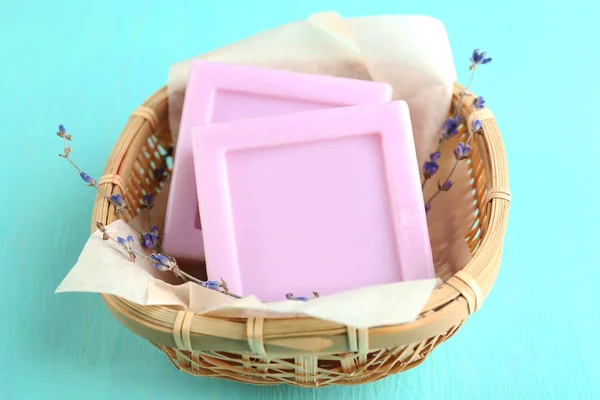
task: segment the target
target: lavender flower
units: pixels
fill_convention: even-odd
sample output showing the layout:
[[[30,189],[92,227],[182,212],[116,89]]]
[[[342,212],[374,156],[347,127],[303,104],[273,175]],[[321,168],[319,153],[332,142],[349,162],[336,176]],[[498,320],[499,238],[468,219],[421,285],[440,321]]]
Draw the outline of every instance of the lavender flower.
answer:
[[[145,208],[152,209],[154,206],[154,195],[152,194],[148,194],[143,196],[143,203],[142,207]]]
[[[425,204],[425,212],[428,213],[430,211],[431,207],[431,203],[429,202]]]
[[[65,139],[66,140],[71,140],[71,135],[67,134],[65,128],[62,124],[58,126],[58,127],[57,135],[60,137]]]
[[[96,224],[97,229],[103,234],[101,238],[105,241],[109,239],[110,237],[106,228],[102,222],[97,221]]]
[[[487,53],[486,51],[480,52],[479,49],[475,49],[472,54],[471,59],[470,57],[471,66],[470,70],[471,69],[477,68],[475,67],[479,65],[484,65],[489,63],[492,61],[492,57],[487,57]]]
[[[430,154],[430,160],[425,162],[423,166],[423,170],[424,180],[422,184],[422,188],[424,188],[428,180],[438,171],[439,167],[438,161],[441,155],[442,154],[438,151]]]
[[[449,191],[453,184],[453,182],[452,181],[448,179],[442,184],[438,184],[438,187],[440,191]]]
[[[150,249],[154,249],[158,244],[158,240],[160,236],[160,232],[158,227],[156,226],[157,225],[153,226],[150,232],[143,232],[142,235],[142,246],[145,248]]]
[[[482,122],[478,119],[474,119],[472,123],[472,128],[473,132],[477,132],[482,129]]]
[[[423,168],[423,172],[425,179],[429,179],[432,176],[438,171],[439,167],[439,166],[436,162],[432,161],[427,161],[426,163],[425,161]]]
[[[134,240],[133,236],[129,235],[126,240],[122,237],[117,237],[118,242],[123,246],[127,248],[131,248],[134,242]]]
[[[91,177],[84,172],[82,171],[80,171],[79,176],[90,186],[96,186],[97,182]]]
[[[129,255],[132,262],[135,261],[136,256],[133,249],[134,240],[133,236],[129,235],[126,240],[122,237],[117,237],[117,240],[120,245],[123,246]]]
[[[161,182],[165,180],[166,180],[167,176],[165,168],[161,168],[154,169],[153,173],[154,177],[157,182]]]
[[[155,247],[156,243],[156,239],[154,235],[150,232],[143,232],[141,236],[142,246],[147,249],[152,249]]]
[[[154,262],[154,267],[158,270],[162,272],[167,271],[174,269],[176,265],[166,256],[162,254],[158,253],[160,254],[151,254],[150,257]]]
[[[467,158],[471,149],[471,148],[468,144],[461,142],[459,142],[454,152],[455,154],[456,160],[461,160]]]
[[[221,281],[213,281],[209,280],[209,281],[204,282],[200,285],[209,289],[214,290],[220,290],[223,286]]]
[[[167,159],[173,156],[174,150],[174,146],[169,146],[166,150],[165,154],[161,155],[161,159],[162,163],[160,166],[153,170],[154,179],[158,182],[161,182],[167,179],[168,175],[167,174]]]
[[[287,294],[286,297],[289,300],[304,301],[308,301],[308,298],[303,296],[300,296],[296,297],[290,294]]]
[[[456,116],[448,118],[444,124],[442,130],[441,134],[442,140],[444,140],[452,137],[456,135],[458,131],[459,123],[460,125],[461,118],[458,114]]]
[[[476,109],[483,109],[485,106],[485,100],[482,96],[478,96],[474,101],[473,103],[473,107]]]
[[[308,297],[302,296],[295,296],[291,293],[287,293],[285,297],[289,300],[304,301],[308,301],[309,299]],[[319,293],[317,292],[313,292],[313,298],[317,298],[319,297]]]
[[[125,205],[124,199],[123,199],[122,195],[117,193],[117,194],[112,195],[109,197],[110,201],[117,205],[119,207],[124,207]]]

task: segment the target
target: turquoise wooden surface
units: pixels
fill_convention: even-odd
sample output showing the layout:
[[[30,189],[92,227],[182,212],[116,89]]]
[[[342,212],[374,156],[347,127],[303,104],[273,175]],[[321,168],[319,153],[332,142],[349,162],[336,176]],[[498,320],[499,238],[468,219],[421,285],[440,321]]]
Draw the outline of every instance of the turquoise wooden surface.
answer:
[[[598,338],[600,299],[600,262],[597,232],[600,216],[598,211],[597,152],[600,142],[596,119],[600,86],[597,70],[598,1],[574,0],[554,6],[540,0],[489,2],[350,0],[176,2],[172,3],[142,0],[73,2],[2,1],[0,5],[0,114],[2,118],[1,164],[4,178],[0,200],[0,250],[3,275],[0,286],[0,400],[47,398],[68,399],[252,399],[589,399],[600,397],[600,342]],[[159,351],[117,324],[96,295],[75,294],[53,295],[53,291],[76,260],[88,234],[93,195],[58,155],[62,147],[54,132],[61,122],[74,134],[73,151],[89,173],[97,177],[130,112],[165,81],[169,64],[289,21],[307,17],[311,12],[335,10],[346,16],[388,13],[430,14],[445,21],[462,82],[466,81],[469,52],[476,47],[486,48],[495,60],[479,77],[474,89],[484,95],[498,119],[508,150],[514,196],[502,267],[497,283],[483,307],[450,341],[442,345],[417,369],[365,386],[306,390],[284,386],[264,388],[193,377],[177,372]]]

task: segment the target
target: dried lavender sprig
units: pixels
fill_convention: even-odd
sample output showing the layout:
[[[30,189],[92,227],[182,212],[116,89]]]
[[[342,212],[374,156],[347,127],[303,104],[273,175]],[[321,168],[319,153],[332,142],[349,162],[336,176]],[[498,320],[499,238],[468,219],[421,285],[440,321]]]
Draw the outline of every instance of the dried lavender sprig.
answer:
[[[66,137],[71,135],[62,135],[64,142],[64,153],[58,155],[67,160],[78,171],[81,178],[90,186],[95,188],[97,192],[115,206],[117,213],[121,213],[129,220],[130,224],[133,220],[125,209],[125,203],[123,197],[119,194],[109,195],[99,188],[97,181],[87,174],[71,159],[69,155],[71,151],[70,147],[66,147]],[[141,230],[139,226],[132,225],[141,235]],[[62,133],[59,129],[59,136]]]
[[[487,64],[491,62],[492,58],[487,56],[487,51],[480,52],[479,49],[475,49],[472,54],[470,60],[471,64],[468,70],[472,71],[469,81],[465,88],[460,94],[460,95],[454,115],[457,116],[460,110],[460,106],[462,103],[462,101],[466,95],[470,94],[469,90],[474,79],[476,71],[478,66]],[[479,96],[476,101],[478,105],[478,108],[483,108],[485,102],[481,96]]]
[[[466,140],[466,144],[469,144],[474,134],[481,131],[483,127],[482,121],[476,118],[472,122],[471,127],[469,127],[469,135]],[[473,111],[473,115],[477,118],[477,110],[483,108],[483,102],[479,102],[479,99],[483,99],[480,95],[471,106]]]
[[[144,237],[145,231],[135,221],[126,208],[125,202],[121,194],[109,195],[99,188],[96,180],[82,170],[70,157],[71,148],[67,145],[67,141],[71,139],[71,135],[67,134],[65,127],[61,124],[57,133],[58,136],[63,138],[64,153],[58,155],[65,159],[78,171],[81,178],[90,186],[95,188],[98,193],[112,204],[114,205],[117,213],[123,215],[127,221],[141,237]],[[156,242],[156,247],[159,251],[161,250],[160,245]]]
[[[141,208],[147,208],[147,215],[149,230],[142,233],[141,238],[142,246],[147,249],[156,250],[162,253],[163,251],[159,241],[161,234],[158,227],[152,223],[151,209],[154,207],[154,194],[147,194],[143,196],[143,203]]]
[[[148,227],[151,229],[153,226],[151,215],[151,210],[154,206],[154,195],[152,194],[147,194],[143,196],[143,203],[141,207],[147,209]]]
[[[457,133],[460,120],[459,111],[460,113],[460,107],[465,96],[469,94],[469,90],[474,79],[477,70],[476,65],[472,62],[470,69],[472,72],[469,81],[465,87],[465,89],[460,93],[458,101],[453,114],[445,123],[442,132],[442,136],[439,143],[438,147],[438,151],[441,151],[441,149],[446,140],[452,137]],[[476,49],[475,52],[479,52]]]
[[[123,247],[129,256],[130,259],[133,263],[139,257],[144,258],[152,262],[155,268],[161,272],[170,271],[177,277],[183,280],[184,282],[191,281],[199,285],[210,289],[215,290],[236,298],[241,297],[229,292],[225,280],[217,281],[202,281],[181,270],[177,264],[175,259],[161,254],[157,254],[153,253],[149,256],[132,248],[135,241],[131,235],[125,238],[119,236],[113,237],[102,223],[97,221],[96,226],[101,233],[103,240],[111,240]]]
[[[469,154],[471,148],[468,144],[463,142],[459,142],[454,152],[455,154],[455,161],[453,166],[446,178],[442,183],[438,182],[438,190],[426,201],[425,206],[425,210],[427,214],[431,208],[431,203],[441,192],[448,191],[452,187],[453,183],[450,178],[451,178],[459,162],[467,158]]]
[[[166,149],[166,153],[163,155],[161,155],[161,165],[153,170],[153,175],[156,181],[159,182],[166,180],[168,176],[166,171],[168,166],[167,165],[167,160],[169,157],[173,157],[174,150],[173,146]]]
[[[163,251],[159,241],[161,237],[158,227],[152,223],[151,209],[154,207],[154,194],[150,193],[143,196],[143,204],[140,206],[147,209],[148,226],[150,230],[149,232],[143,232],[141,238],[143,247],[150,249],[155,249],[162,253]],[[167,159],[173,156],[174,150],[173,146],[167,147],[166,154],[161,155],[161,165],[157,168],[153,170],[153,175],[156,181],[160,182],[164,181],[167,177],[166,171],[168,166],[167,163]]]
[[[464,143],[460,141],[455,150],[455,162],[451,170],[446,179],[443,183],[438,183],[438,189],[430,198],[425,205],[426,214],[431,208],[431,201],[437,197],[441,192],[450,190],[452,183],[451,178],[457,166],[460,161],[467,158],[471,148],[469,144],[474,134],[481,131],[482,127],[482,123],[480,119],[475,118],[472,123],[471,127],[469,129],[469,135]],[[478,96],[471,105],[474,116],[477,116],[477,110],[484,108],[485,104],[484,97]]]
[[[227,284],[222,279],[220,282],[212,281],[202,281],[188,274],[179,268],[174,258],[166,256],[160,253],[148,255],[139,252],[133,249],[133,245],[136,241],[131,235],[126,238],[112,236],[101,222],[96,221],[96,226],[101,231],[103,240],[111,240],[118,244],[125,249],[133,263],[138,256],[152,261],[155,267],[163,271],[169,270],[173,272],[176,276],[184,281],[193,281],[201,286],[220,291],[233,297],[240,298],[240,297],[228,291]],[[67,134],[65,127],[61,124],[57,133],[58,136],[63,138],[64,153],[58,155],[65,159],[78,171],[80,176],[88,185],[93,187],[106,199],[116,207],[117,212],[125,216],[130,221],[126,221],[140,234],[142,241],[149,236],[152,240],[153,248],[161,248],[157,241],[160,234],[157,226],[152,226],[150,214],[148,214],[151,227],[151,232],[144,232],[133,220],[125,209],[125,203],[121,194],[108,195],[98,187],[97,181],[83,171],[69,156],[71,149],[67,144],[67,140],[71,140],[71,135]],[[154,196],[145,196],[146,206],[149,212],[153,205]]]
[[[150,232],[146,232],[138,225],[134,221],[125,208],[125,202],[121,194],[108,195],[98,187],[97,181],[83,171],[70,157],[71,148],[67,146],[67,140],[71,140],[71,135],[67,134],[65,127],[61,124],[57,133],[58,136],[63,138],[64,153],[58,155],[64,158],[78,171],[80,176],[88,185],[93,187],[106,199],[116,207],[116,211],[125,217],[127,222],[135,229],[140,236],[142,243],[147,248],[155,249],[160,251],[161,247],[158,241],[160,234],[157,226],[152,226]],[[101,223],[97,223],[97,227],[103,232],[103,240],[111,239],[126,249],[132,261],[138,256],[151,260],[148,255],[137,252],[132,247],[134,240],[130,235],[127,239],[119,237],[115,238],[111,237]],[[171,268],[178,277],[184,281],[191,280],[203,286],[210,287],[215,285],[203,282],[179,269],[174,259],[170,258],[172,262]],[[153,195],[152,198],[146,198],[146,204],[150,210],[153,205]],[[227,287],[223,280],[221,287]],[[163,158],[163,164],[166,165],[166,160]],[[149,241],[152,246],[147,246]],[[166,155],[172,154],[172,151]]]
[[[471,64],[468,70],[472,71],[470,78],[464,90],[460,94],[456,107],[453,114],[444,124],[442,128],[441,137],[439,141],[437,151],[431,154],[439,154],[446,140],[456,135],[461,121],[459,114],[461,105],[465,96],[470,93],[469,90],[474,79],[478,66],[487,64],[491,62],[492,58],[487,56],[487,51],[480,52],[479,49],[475,49],[470,59]],[[424,163],[423,169],[424,179],[422,185],[423,190],[426,184],[439,168],[437,161],[430,157],[430,160]],[[482,97],[478,97],[474,106],[482,108],[485,102]],[[426,209],[430,209],[430,204],[426,202]],[[436,197],[439,192],[436,192]],[[470,140],[470,135],[468,140]]]

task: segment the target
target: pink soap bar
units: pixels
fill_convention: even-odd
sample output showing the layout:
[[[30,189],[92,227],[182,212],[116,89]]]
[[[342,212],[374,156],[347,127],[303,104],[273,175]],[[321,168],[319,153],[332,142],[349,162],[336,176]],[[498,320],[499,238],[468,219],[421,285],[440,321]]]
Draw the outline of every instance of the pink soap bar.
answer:
[[[194,61],[191,66],[174,160],[173,171],[163,237],[163,246],[168,254],[177,258],[192,260],[204,259],[204,249],[194,175],[191,142],[191,127],[199,125],[226,122],[242,118],[263,117],[281,114],[335,107],[390,101],[392,96],[392,87],[384,83],[298,73],[278,70],[199,61]]]
[[[309,297],[313,290],[325,295],[365,286],[435,277],[409,112],[405,101],[313,111],[197,127],[192,130],[195,168],[209,279],[224,279],[233,293],[256,296],[264,301],[284,300],[286,292]]]

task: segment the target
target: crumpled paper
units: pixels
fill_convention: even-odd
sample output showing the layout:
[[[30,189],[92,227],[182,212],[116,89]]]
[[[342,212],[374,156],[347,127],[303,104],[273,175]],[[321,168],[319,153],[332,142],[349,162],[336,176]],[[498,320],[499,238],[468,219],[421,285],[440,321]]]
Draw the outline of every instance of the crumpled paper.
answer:
[[[307,20],[290,23],[194,58],[207,60],[282,69],[301,72],[389,82],[394,90],[394,98],[407,101],[411,114],[418,160],[421,165],[436,147],[440,129],[447,116],[456,75],[450,48],[443,23],[430,17],[395,15],[352,18],[346,19],[335,13],[320,13],[310,16]],[[171,274],[157,272],[150,261],[141,259],[132,264],[115,242],[101,240],[101,233],[95,232],[87,242],[77,262],[55,292],[88,292],[109,293],[143,305],[167,305],[203,314],[239,317],[253,316],[276,317],[293,317],[310,316],[362,328],[405,323],[416,319],[433,290],[441,283],[440,279],[404,282],[368,287],[302,302],[290,301],[263,303],[253,296],[237,299],[192,283],[176,285]],[[448,271],[457,271],[467,264],[471,257],[464,238],[473,223],[473,205],[467,167],[461,162],[453,175],[454,185],[452,190],[441,195],[428,215],[428,223],[437,276],[447,276]],[[168,83],[170,128],[176,142],[190,61],[186,60],[171,67]],[[445,179],[453,164],[452,147],[456,137],[441,156],[439,176]],[[153,213],[159,216],[159,227],[164,220],[167,188],[158,197]],[[122,236],[135,234],[129,226],[117,220],[108,229]],[[425,200],[436,190],[436,182],[430,182],[424,192]]]
[[[170,271],[160,272],[154,268],[152,261],[140,256],[132,263],[123,247],[111,240],[103,241],[101,231],[96,231],[88,240],[76,264],[57,288],[55,293],[72,292],[90,292],[111,294],[141,305],[167,305],[205,315],[235,317],[259,316],[276,318],[315,317],[361,328],[402,323],[412,321],[418,316],[421,307],[427,300],[431,292],[439,283],[439,279],[431,279],[374,286],[322,297],[307,302],[283,300],[278,302],[264,303],[254,296],[238,299],[191,282],[177,285],[172,283],[174,275]],[[106,227],[112,237],[131,235],[135,237],[137,233],[124,220],[118,220]],[[143,253],[142,246],[136,243],[133,247],[136,252]]]

